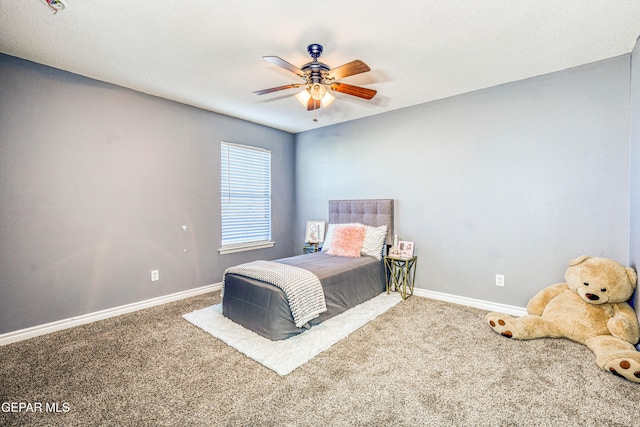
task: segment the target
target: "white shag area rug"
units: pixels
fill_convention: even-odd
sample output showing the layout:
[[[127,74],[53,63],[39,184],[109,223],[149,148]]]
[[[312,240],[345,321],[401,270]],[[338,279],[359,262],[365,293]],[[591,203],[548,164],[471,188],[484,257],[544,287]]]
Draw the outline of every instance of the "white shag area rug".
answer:
[[[222,315],[222,305],[219,304],[189,313],[182,316],[186,320],[224,342],[282,376],[286,375],[345,337],[397,304],[401,299],[400,295],[394,292],[388,295],[383,293],[372,299],[356,306],[300,334],[282,341],[272,341],[241,326]]]

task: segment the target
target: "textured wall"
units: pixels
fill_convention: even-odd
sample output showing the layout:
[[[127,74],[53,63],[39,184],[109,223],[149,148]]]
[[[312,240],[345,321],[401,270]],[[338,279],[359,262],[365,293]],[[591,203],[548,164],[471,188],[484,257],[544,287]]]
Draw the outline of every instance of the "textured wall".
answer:
[[[294,244],[291,234],[294,206],[294,142],[291,134],[161,99],[0,54],[0,276],[0,333],[2,333],[219,282],[225,267],[257,258],[273,259],[290,255]],[[218,256],[220,240],[219,140],[256,145],[272,150],[274,231],[275,248]],[[150,282],[151,269],[160,269],[160,282]]]
[[[632,54],[631,67],[631,103],[632,107],[631,118],[630,159],[630,209],[631,213],[630,218],[630,262],[637,272],[640,267],[640,43],[637,42]],[[636,291],[635,296],[635,303],[636,313],[640,320],[640,291]]]
[[[296,134],[297,189],[297,235],[302,235],[304,220],[326,218],[326,200],[346,198],[395,198],[396,230],[401,239],[415,241],[418,260],[416,287],[522,307],[538,289],[562,280],[567,261],[582,254],[610,257],[628,263],[629,233],[629,54],[617,58],[338,125]],[[505,274],[506,287],[495,287],[495,274]]]

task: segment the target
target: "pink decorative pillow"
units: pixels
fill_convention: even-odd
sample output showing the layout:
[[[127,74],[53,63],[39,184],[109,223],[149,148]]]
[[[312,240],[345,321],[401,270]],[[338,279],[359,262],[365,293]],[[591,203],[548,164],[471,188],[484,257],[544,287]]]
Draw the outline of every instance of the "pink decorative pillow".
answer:
[[[331,246],[327,253],[333,255],[349,257],[359,257],[362,246],[365,238],[366,230],[364,226],[356,225],[352,226],[344,226],[335,229]]]

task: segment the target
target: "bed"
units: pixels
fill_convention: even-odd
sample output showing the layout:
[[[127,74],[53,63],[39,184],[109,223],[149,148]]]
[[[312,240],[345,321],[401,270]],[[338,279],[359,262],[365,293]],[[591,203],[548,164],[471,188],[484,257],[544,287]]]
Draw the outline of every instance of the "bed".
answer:
[[[276,260],[275,263],[302,268],[311,272],[320,280],[326,306],[326,310],[302,326],[297,326],[287,297],[282,289],[267,282],[239,274],[224,273],[223,315],[241,325],[271,340],[282,340],[301,333],[318,324],[378,295],[385,290],[384,264],[381,260],[381,253],[353,257],[334,255],[330,249],[330,236],[332,229],[342,227],[336,224],[350,224],[357,223],[366,225],[368,231],[385,229],[382,246],[390,245],[393,238],[393,199],[375,199],[371,200],[329,200],[329,224],[326,241],[323,251]]]

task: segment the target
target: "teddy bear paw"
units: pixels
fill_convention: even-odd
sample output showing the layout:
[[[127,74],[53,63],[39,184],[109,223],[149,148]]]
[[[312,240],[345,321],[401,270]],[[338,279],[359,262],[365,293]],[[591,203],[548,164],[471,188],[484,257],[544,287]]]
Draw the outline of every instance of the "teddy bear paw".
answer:
[[[640,383],[640,361],[627,357],[619,357],[605,364],[604,369],[607,370],[615,375],[622,377],[628,380],[636,383]]]
[[[510,325],[511,316],[503,314],[494,313],[490,313],[486,316],[486,320],[491,328],[497,333],[508,338],[513,338],[513,329]]]

